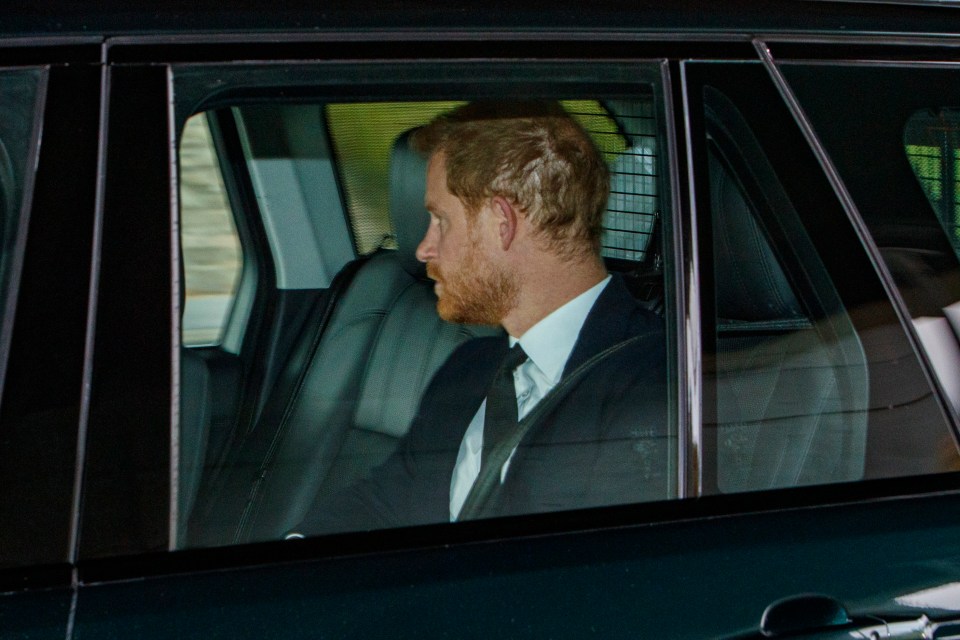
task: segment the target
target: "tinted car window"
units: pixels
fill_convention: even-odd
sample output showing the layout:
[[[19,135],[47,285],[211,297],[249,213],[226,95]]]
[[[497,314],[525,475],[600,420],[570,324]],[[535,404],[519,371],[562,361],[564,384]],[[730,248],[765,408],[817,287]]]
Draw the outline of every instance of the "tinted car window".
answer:
[[[464,101],[272,103],[223,107],[208,112],[226,142],[219,150],[234,216],[251,228],[262,228],[266,243],[252,315],[249,339],[260,346],[238,349],[233,365],[247,380],[227,401],[222,356],[184,354],[182,375],[198,375],[203,384],[182,383],[180,437],[181,451],[180,494],[194,497],[181,504],[181,547],[280,538],[295,525],[314,501],[332,496],[363,479],[392,454],[414,416],[424,389],[455,347],[475,336],[498,335],[499,329],[451,325],[436,318],[432,290],[421,274],[411,279],[404,269],[423,269],[411,255],[428,221],[423,201],[426,162],[406,146],[408,132]],[[662,219],[661,184],[665,159],[660,151],[661,128],[654,84],[630,81],[629,89],[612,98],[564,99],[574,91],[551,87],[566,109],[588,132],[610,166],[613,184],[604,225],[603,253],[610,269],[622,274],[640,301],[667,327],[663,280]],[[663,417],[654,424],[634,426],[636,442],[608,443],[636,458],[635,485],[652,487],[647,500],[675,497],[678,471],[675,428],[667,419],[666,365],[659,382],[644,393],[657,400],[637,400],[636,416],[646,415],[645,403],[654,401]],[[579,506],[601,506],[613,502],[584,500]],[[227,129],[232,129],[238,144],[231,150]],[[267,349],[271,365],[257,359]]]
[[[960,176],[960,150],[958,146],[957,133],[960,126],[960,113],[956,109],[932,107],[915,112],[905,123],[903,134],[904,149],[914,173],[956,251],[960,248],[960,220],[957,215],[960,197],[957,193],[958,180]]]
[[[951,117],[953,107],[960,102],[955,90],[955,71],[914,68],[902,65],[878,66],[799,65],[790,63],[783,66],[785,76],[807,112],[873,238],[880,258],[891,274],[940,385],[956,406],[960,393],[955,373],[957,366],[957,339],[950,321],[952,305],[960,299],[960,263],[957,258],[955,200],[956,170]],[[956,466],[955,446],[950,430],[930,430],[907,450],[919,456],[921,446],[939,451],[948,469]],[[814,95],[825,82],[838,89],[830,101]]]
[[[0,279],[0,317],[5,318],[1,353],[6,353],[9,336],[9,323],[12,317],[7,311],[14,304],[16,291],[15,285],[20,266],[18,262],[22,257],[25,229],[29,219],[29,208],[33,175],[40,136],[40,121],[43,111],[42,101],[38,102],[42,88],[41,81],[45,74],[39,70],[0,70],[0,180]]]
[[[941,143],[932,144],[920,121],[935,116],[943,108],[956,103],[950,99],[953,73],[942,70],[896,67],[805,65],[783,64],[785,75],[837,167],[899,288],[911,317],[938,315],[941,309],[960,298],[957,260],[944,225],[951,226],[950,203],[938,201],[936,213],[925,193],[935,194],[933,181],[928,156],[940,153]],[[830,100],[824,100],[820,89],[827,82],[839,92]]]
[[[759,65],[732,69],[703,66],[695,71],[694,78],[716,77],[703,87],[705,152],[702,162],[706,171],[697,188],[710,195],[710,260],[714,292],[714,357],[704,363],[714,382],[716,418],[705,418],[706,441],[716,448],[716,469],[706,468],[705,486],[716,480],[718,491],[745,490],[947,471],[956,454],[948,423],[870,260],[829,185],[822,180],[809,147],[786,108],[755,110],[753,104],[778,105],[774,87]]]
[[[0,385],[4,383],[26,241],[26,233],[30,218],[34,182],[40,144],[47,74],[41,69],[0,69]],[[51,503],[51,497],[66,489],[73,474],[71,469],[62,469],[62,475],[38,477],[34,472],[37,452],[59,451],[59,447],[44,427],[54,422],[34,413],[26,418],[6,422],[0,426],[0,451],[6,452],[0,471],[0,520],[0,566],[59,560],[66,556],[68,511],[64,502],[58,499]],[[62,513],[53,508],[55,504],[64,506]]]
[[[735,107],[721,94],[708,88],[705,92],[709,126],[708,153],[716,293],[717,459],[717,480],[720,491],[729,492],[857,480],[863,478],[867,432],[868,372],[863,346],[825,268],[781,186]],[[790,273],[782,256],[786,252],[804,256],[803,274]],[[790,230],[778,239],[773,234],[776,227]],[[804,300],[805,285],[812,288],[810,299]]]

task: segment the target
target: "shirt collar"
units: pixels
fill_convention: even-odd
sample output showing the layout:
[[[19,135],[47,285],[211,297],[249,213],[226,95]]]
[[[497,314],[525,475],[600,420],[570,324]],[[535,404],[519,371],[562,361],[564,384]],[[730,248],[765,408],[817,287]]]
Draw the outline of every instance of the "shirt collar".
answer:
[[[609,275],[600,282],[547,315],[528,330],[518,339],[510,335],[509,342],[511,347],[519,342],[531,361],[545,374],[552,384],[558,383],[566,363],[573,349],[586,318],[600,294],[611,279]]]

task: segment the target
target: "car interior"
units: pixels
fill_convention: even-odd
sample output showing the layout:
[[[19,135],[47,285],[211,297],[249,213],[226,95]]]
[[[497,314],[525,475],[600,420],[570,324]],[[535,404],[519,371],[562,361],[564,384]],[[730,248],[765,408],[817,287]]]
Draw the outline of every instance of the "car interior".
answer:
[[[223,347],[183,347],[181,354],[182,389],[179,472],[180,545],[203,546],[279,538],[298,523],[314,499],[350,485],[387,457],[410,424],[421,395],[432,376],[458,344],[472,337],[499,332],[495,328],[452,325],[438,319],[432,286],[414,252],[429,222],[423,207],[426,161],[407,146],[408,130],[393,141],[389,157],[388,191],[390,235],[374,252],[347,261],[327,286],[289,300],[296,310],[274,315],[274,329],[266,331],[270,366],[244,366],[242,354],[228,354]],[[611,268],[624,273],[631,288],[649,308],[663,312],[662,261],[656,224],[655,159],[649,153],[653,134],[627,136],[632,121],[652,119],[642,111],[650,105],[619,101],[605,118],[605,126],[618,125],[611,198],[604,240]],[[226,123],[231,117],[251,123],[245,108],[212,120]],[[224,151],[230,148],[221,131],[219,143]],[[234,186],[233,201],[244,188]],[[256,397],[261,407],[249,410]]]
[[[419,399],[434,373],[461,341],[497,330],[442,322],[436,313],[432,286],[414,253],[427,226],[422,203],[427,163],[408,147],[404,135],[394,145],[390,181],[390,213],[398,248],[383,250],[349,264],[335,278],[328,295],[316,304],[270,395],[258,424],[212,490],[222,499],[210,502],[210,512],[197,514],[194,539],[260,540],[279,537],[298,523],[314,499],[346,486],[386,459],[414,417]],[[224,533],[222,527],[237,530]]]

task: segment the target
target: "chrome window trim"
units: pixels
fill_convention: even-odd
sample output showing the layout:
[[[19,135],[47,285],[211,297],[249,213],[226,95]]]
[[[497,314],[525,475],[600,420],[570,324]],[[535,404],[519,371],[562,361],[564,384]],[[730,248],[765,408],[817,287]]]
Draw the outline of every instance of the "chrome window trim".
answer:
[[[181,353],[181,291],[185,285],[181,274],[179,172],[179,152],[177,141],[174,81],[172,68],[167,64],[166,71],[167,101],[167,132],[169,172],[170,234],[170,274],[172,285],[170,289],[171,328],[170,433],[170,472],[168,538],[168,552],[177,549],[177,535],[179,524],[179,501],[180,473],[179,462],[181,417],[180,413]]]
[[[685,61],[680,61],[680,88],[683,100],[682,108],[689,210],[683,219],[690,227],[678,226],[684,233],[674,235],[675,264],[678,294],[677,306],[678,334],[678,349],[684,359],[678,384],[682,387],[681,397],[683,412],[679,417],[685,444],[681,451],[684,472],[679,497],[684,498],[702,495],[704,487],[703,438],[703,393],[701,300],[698,227],[697,201],[694,180],[694,143],[691,132],[691,111]],[[681,197],[680,170],[677,159],[677,148],[667,150],[671,154],[673,170],[671,189],[675,204],[675,218],[681,215],[679,203]],[[675,132],[670,132],[670,141],[676,145]],[[673,127],[673,120],[668,118],[668,126]]]

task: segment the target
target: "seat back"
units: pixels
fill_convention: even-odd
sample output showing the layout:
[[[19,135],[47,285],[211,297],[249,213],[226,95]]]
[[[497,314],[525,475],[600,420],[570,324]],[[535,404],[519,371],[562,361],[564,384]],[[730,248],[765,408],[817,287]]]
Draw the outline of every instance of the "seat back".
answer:
[[[181,398],[178,440],[179,444],[177,462],[178,496],[178,510],[181,516],[191,513],[199,488],[207,452],[208,439],[212,423],[211,410],[212,405],[210,372],[202,357],[196,351],[189,349],[180,349],[180,379],[182,389],[189,389],[189,393],[182,393]],[[187,517],[179,517],[178,522],[177,540],[183,540],[186,533]]]
[[[459,344],[473,336],[494,334],[500,329],[460,326],[439,319],[432,284],[425,276],[424,266],[414,255],[429,220],[423,206],[426,170],[425,160],[408,148],[406,135],[395,143],[392,159],[390,212],[398,244],[397,250],[382,250],[337,277],[337,293],[316,311],[279,380],[255,429],[225,470],[215,488],[214,507],[198,515],[191,524],[191,544],[208,545],[275,539],[299,523],[316,496],[331,493],[362,477],[394,451],[398,441],[408,430],[422,394],[436,371]]]
[[[720,491],[733,492],[860,479],[864,466],[869,393],[866,360],[860,341],[844,311],[827,318],[812,319],[806,312],[734,176],[716,155],[710,154],[711,203],[714,221],[714,248],[718,327],[716,367],[717,385],[717,479]]]

